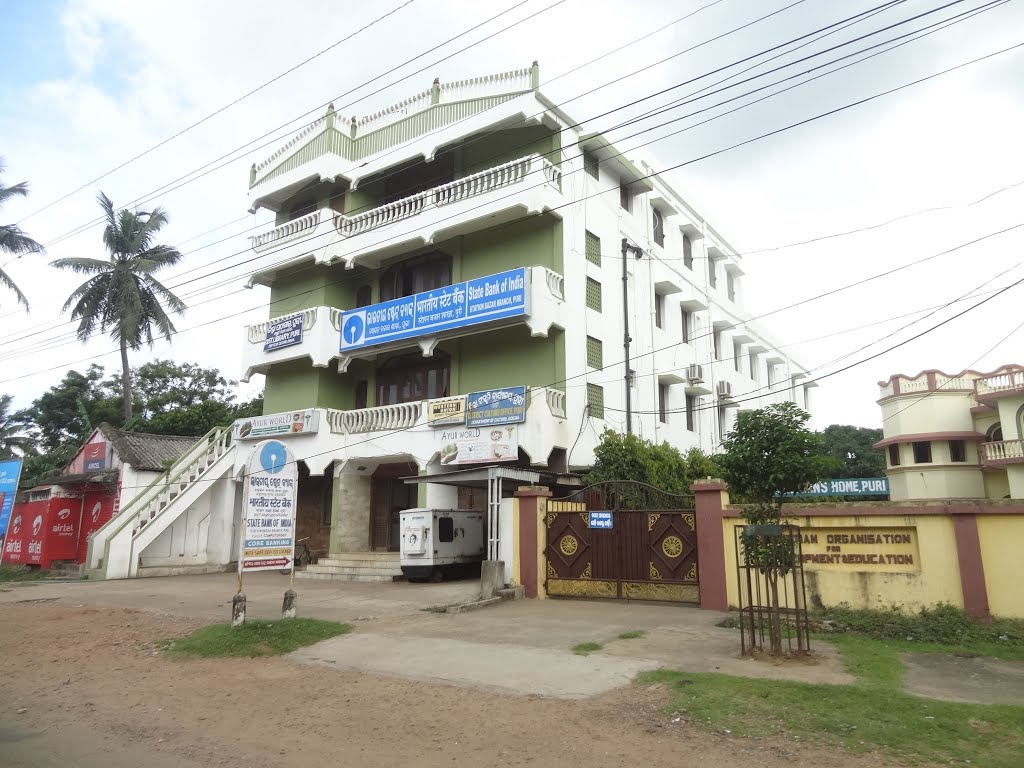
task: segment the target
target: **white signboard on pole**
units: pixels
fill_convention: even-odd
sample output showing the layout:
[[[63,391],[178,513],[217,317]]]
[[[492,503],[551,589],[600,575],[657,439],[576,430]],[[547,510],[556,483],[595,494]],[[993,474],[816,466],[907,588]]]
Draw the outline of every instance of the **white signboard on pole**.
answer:
[[[254,447],[246,468],[243,510],[243,532],[239,562],[239,572],[290,568],[293,563],[295,535],[295,523],[298,470],[294,456],[280,440],[264,440]]]

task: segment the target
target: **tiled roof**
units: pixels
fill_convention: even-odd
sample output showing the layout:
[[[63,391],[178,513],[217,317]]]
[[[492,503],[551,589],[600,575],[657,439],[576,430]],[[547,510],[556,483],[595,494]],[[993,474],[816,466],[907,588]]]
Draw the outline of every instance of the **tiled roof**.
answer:
[[[104,423],[98,426],[116,450],[122,462],[128,463],[137,470],[163,471],[167,465],[177,460],[197,442],[197,438],[193,437],[158,435],[123,431]]]

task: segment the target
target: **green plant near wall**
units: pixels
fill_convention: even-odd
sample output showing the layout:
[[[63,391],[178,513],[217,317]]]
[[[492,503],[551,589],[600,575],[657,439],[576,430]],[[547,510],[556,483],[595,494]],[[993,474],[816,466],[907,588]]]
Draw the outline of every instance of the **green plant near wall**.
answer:
[[[823,454],[821,437],[806,427],[809,415],[790,401],[738,414],[735,428],[722,443],[723,453],[715,459],[732,491],[744,505],[744,518],[748,524],[741,533],[740,540],[746,565],[754,568],[764,577],[768,587],[770,652],[774,655],[782,654],[782,622],[778,583],[796,566],[795,538],[782,535],[782,496],[788,492],[797,492],[837,470],[839,462]]]

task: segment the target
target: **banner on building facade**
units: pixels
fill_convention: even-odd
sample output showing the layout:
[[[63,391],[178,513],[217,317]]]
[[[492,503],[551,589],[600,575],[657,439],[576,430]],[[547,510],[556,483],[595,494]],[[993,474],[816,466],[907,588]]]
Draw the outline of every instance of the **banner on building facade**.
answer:
[[[7,531],[12,509],[15,501],[23,460],[19,458],[0,461],[0,541]]]
[[[106,467],[107,451],[107,443],[100,432],[96,436],[101,438],[100,440],[84,445],[82,450],[83,466],[83,472],[103,471]]]
[[[315,409],[307,409],[302,411],[288,412],[236,420],[233,426],[233,440],[254,440],[272,437],[283,437],[317,433],[319,426],[319,411]]]
[[[470,393],[467,397],[467,426],[483,426],[522,423],[526,420],[527,397],[526,386],[511,387]]]
[[[304,314],[300,313],[279,318],[269,321],[264,346],[264,353],[301,344],[303,339],[303,326]]]
[[[242,530],[239,572],[290,568],[293,562],[298,471],[295,457],[283,443],[277,440],[266,440],[255,445],[246,467],[244,491]]]
[[[447,429],[437,432],[439,442],[440,460],[441,465],[459,466],[463,465],[516,460],[518,456],[519,441],[518,436],[518,426],[512,425],[504,427]]]
[[[529,272],[525,267],[466,281],[405,297],[343,312],[340,322],[340,351],[344,352],[491,321],[527,315]]]
[[[466,396],[456,396],[428,401],[427,410],[427,421],[430,426],[440,427],[446,425],[455,425],[464,424],[466,420]]]

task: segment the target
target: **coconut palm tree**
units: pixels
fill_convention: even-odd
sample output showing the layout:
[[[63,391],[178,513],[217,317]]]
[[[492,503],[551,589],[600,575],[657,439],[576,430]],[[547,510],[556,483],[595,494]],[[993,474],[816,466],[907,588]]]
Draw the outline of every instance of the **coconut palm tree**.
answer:
[[[17,257],[33,251],[42,252],[42,246],[24,233],[17,225],[0,225],[0,253],[11,254]],[[0,181],[0,208],[9,199],[15,196],[28,196],[28,184],[24,182],[10,186],[4,186]],[[0,266],[0,283],[15,294],[18,301],[28,309],[29,305],[27,300],[18,287],[6,272]],[[5,167],[2,158],[0,158],[0,177],[4,175]]]
[[[184,312],[187,306],[155,278],[154,273],[178,263],[183,255],[174,247],[154,243],[155,237],[169,219],[161,207],[148,211],[115,210],[112,201],[101,192],[97,198],[107,218],[102,240],[110,256],[106,260],[81,257],[58,259],[51,266],[91,276],[71,294],[61,311],[71,310],[72,319],[79,320],[78,337],[84,342],[97,333],[107,333],[119,344],[122,366],[122,389],[125,423],[132,418],[132,391],[127,350],[139,350],[144,342],[152,348],[155,333],[169,340],[175,329],[166,309],[176,314]]]
[[[34,439],[24,433],[26,425],[18,413],[10,414],[10,408],[13,401],[13,395],[0,395],[0,459],[34,453],[36,449],[36,444]]]

